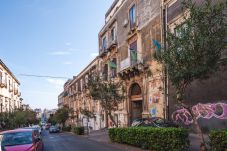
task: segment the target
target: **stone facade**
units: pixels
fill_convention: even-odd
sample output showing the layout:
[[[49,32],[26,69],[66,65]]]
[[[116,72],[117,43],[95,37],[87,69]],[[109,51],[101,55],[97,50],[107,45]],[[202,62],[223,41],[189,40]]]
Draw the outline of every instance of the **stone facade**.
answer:
[[[16,109],[21,107],[22,103],[21,93],[19,89],[20,83],[8,68],[0,59],[0,112],[11,112],[15,110]]]
[[[70,118],[67,122],[68,125],[80,125],[85,126],[88,124],[91,129],[96,130],[100,129],[105,127],[104,120],[104,114],[98,102],[91,99],[87,94],[86,83],[87,85],[88,76],[94,72],[98,73],[99,67],[99,60],[100,59],[96,58],[80,73],[76,76],[74,76],[72,80],[68,80],[65,84],[64,86],[64,90],[59,96],[59,102],[58,106],[59,108],[65,105],[69,107],[69,108],[73,110],[73,113],[70,114]],[[83,115],[81,111],[83,110],[86,109],[90,111],[95,114],[95,118],[92,118],[88,121],[86,117]]]
[[[160,8],[161,4],[160,1],[154,0],[127,0],[118,2],[121,4],[115,3],[118,9],[116,9],[112,6],[112,13],[110,9],[106,15],[106,23],[99,33],[99,44],[100,60],[104,75],[108,75],[107,80],[111,78],[122,81],[127,88],[126,95],[127,96],[123,103],[119,105],[120,109],[114,113],[116,122],[118,120],[118,125],[124,127],[129,126],[134,119],[153,116],[164,117],[165,113],[164,96],[162,91],[163,83],[161,79],[162,75],[161,69],[162,67],[152,60],[152,55],[156,49],[152,42],[154,40],[161,42],[161,14]],[[135,12],[135,22],[132,26],[131,15],[131,11],[134,6]],[[107,65],[110,61],[116,63],[116,68]],[[132,50],[133,48],[136,54],[136,58],[133,58]],[[114,69],[117,74],[113,77],[111,73]],[[116,32],[113,34],[113,28]],[[115,35],[114,40],[112,34]]]

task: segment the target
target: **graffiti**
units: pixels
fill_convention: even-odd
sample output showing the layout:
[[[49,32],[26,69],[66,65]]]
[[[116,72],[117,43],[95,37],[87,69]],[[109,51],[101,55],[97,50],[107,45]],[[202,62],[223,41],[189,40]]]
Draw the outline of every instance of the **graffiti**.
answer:
[[[155,39],[152,39],[153,45],[156,47],[157,51],[160,51],[161,47],[160,43]]]
[[[184,123],[185,125],[189,125],[193,123],[193,121],[192,117],[190,113],[186,108],[183,108],[178,110],[174,112],[173,112],[172,116],[172,120],[178,123]]]
[[[216,103],[200,104],[200,103],[192,107],[192,111],[196,118],[197,119],[201,118],[210,119],[214,117],[220,119],[227,119],[227,104],[223,103]]]
[[[227,104],[225,103],[210,103],[204,104],[198,103],[198,104],[193,106],[192,109],[192,113],[196,119],[202,118],[206,119],[210,119],[214,117],[214,118],[221,119],[227,119]],[[177,122],[181,122],[185,124],[186,125],[192,124],[193,123],[193,119],[191,113],[185,108],[181,108],[183,109],[175,110],[177,111],[173,112],[172,117],[173,121]]]
[[[151,115],[152,117],[156,117],[157,113],[156,107],[152,107],[151,110]]]
[[[152,96],[149,96],[149,103],[153,103]]]
[[[152,99],[153,103],[158,103],[161,97],[161,96],[160,92],[156,92],[158,93],[154,93]]]

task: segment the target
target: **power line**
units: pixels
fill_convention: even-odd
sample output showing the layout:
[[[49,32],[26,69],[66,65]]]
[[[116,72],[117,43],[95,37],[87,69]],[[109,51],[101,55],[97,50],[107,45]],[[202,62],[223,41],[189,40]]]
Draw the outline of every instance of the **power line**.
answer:
[[[70,79],[67,77],[58,77],[46,75],[40,75],[26,74],[17,74],[20,76],[32,77],[41,78],[47,78],[60,79]]]

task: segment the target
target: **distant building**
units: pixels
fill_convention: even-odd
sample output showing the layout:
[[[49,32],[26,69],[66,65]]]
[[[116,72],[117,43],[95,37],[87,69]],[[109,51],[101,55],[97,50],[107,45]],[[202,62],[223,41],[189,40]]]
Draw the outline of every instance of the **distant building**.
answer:
[[[21,93],[19,89],[20,83],[17,79],[9,69],[3,62],[0,58],[0,112],[10,112],[15,110],[16,109],[21,107],[22,103]]]
[[[58,97],[58,108],[62,108],[64,105],[64,98],[65,92],[62,92]]]
[[[44,109],[42,116],[42,121],[47,121],[49,119],[50,115],[56,114],[54,113],[58,110],[57,109],[53,109],[49,110],[48,109]]]
[[[31,106],[30,108],[29,104],[23,104],[22,103],[21,108],[23,108],[23,110],[31,110]]]
[[[42,117],[42,110],[40,109],[34,109],[34,112],[36,112],[36,117],[39,119],[43,118]]]

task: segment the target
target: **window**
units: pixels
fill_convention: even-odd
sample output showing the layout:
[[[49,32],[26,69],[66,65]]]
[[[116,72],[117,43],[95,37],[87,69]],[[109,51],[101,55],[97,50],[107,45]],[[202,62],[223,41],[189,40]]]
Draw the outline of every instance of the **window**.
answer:
[[[116,58],[113,58],[113,59],[109,61],[109,65],[111,73],[110,72],[111,75],[110,76],[111,78],[115,78],[117,75],[117,62]]]
[[[81,79],[80,82],[81,86],[80,84],[81,87],[81,90],[83,90],[83,79]]]
[[[5,82],[7,88],[7,73],[5,73]]]
[[[115,27],[113,27],[111,31],[111,39],[113,42],[116,38],[116,34]]]
[[[185,24],[182,24],[178,26],[174,29],[175,36],[179,37],[180,38],[181,38],[186,34],[187,30],[187,24],[183,23]]]
[[[9,91],[11,88],[11,82],[12,81],[8,80],[9,87]]]
[[[107,47],[106,35],[103,39],[103,50],[105,51]]]
[[[8,146],[22,145],[27,144],[32,144],[32,132],[28,131],[30,132],[20,132],[10,133],[2,134],[0,137],[2,144],[3,147]]]
[[[129,49],[130,52],[130,55],[131,65],[133,65],[137,63],[137,41],[134,42],[130,44],[130,49],[129,47],[130,51]]]
[[[130,8],[129,12],[130,26],[131,28],[135,27],[136,23],[136,9],[135,11],[136,7],[135,4]]]
[[[78,80],[78,90],[80,93],[81,89],[81,80]]]
[[[103,76],[103,80],[106,80],[104,81],[108,80],[108,64],[106,64],[104,65]]]
[[[0,73],[0,83],[3,83],[3,78],[2,75],[3,77],[1,70]]]

